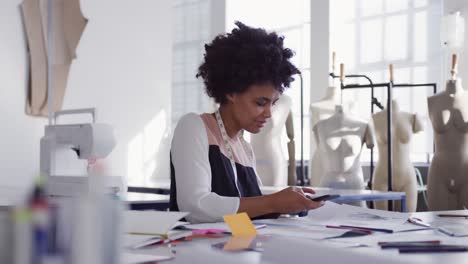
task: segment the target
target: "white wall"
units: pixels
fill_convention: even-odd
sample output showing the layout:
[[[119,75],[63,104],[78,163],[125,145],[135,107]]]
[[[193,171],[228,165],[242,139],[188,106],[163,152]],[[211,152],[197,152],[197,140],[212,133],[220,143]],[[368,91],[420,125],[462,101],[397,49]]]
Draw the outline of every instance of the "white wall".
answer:
[[[82,11],[89,20],[77,51],[77,58],[72,65],[63,109],[89,107],[96,107],[98,112],[98,121],[109,123],[114,126],[118,144],[108,159],[109,167],[113,175],[124,175],[134,180],[133,184],[147,184],[155,175],[167,178],[169,173],[168,152],[169,140],[171,60],[172,38],[172,4],[170,0],[117,0],[82,0]],[[0,95],[2,99],[0,121],[2,127],[0,141],[0,185],[25,185],[38,174],[39,158],[39,142],[46,120],[24,116],[27,63],[25,40],[18,6],[21,0],[2,0],[0,6]]]
[[[0,98],[1,98],[0,109],[0,185],[12,185],[25,184],[38,174],[39,150],[39,139],[43,131],[44,120],[29,117],[24,114],[26,95],[26,83],[27,73],[25,37],[23,33],[22,23],[18,6],[21,0],[0,1]]]
[[[454,12],[459,11],[465,20],[465,40],[464,45],[463,52],[459,54],[459,77],[463,79],[464,87],[467,87],[468,83],[468,0],[444,0],[444,14],[449,14]],[[446,69],[448,76],[450,68]],[[448,56],[451,57],[450,53]],[[446,58],[449,60],[451,58]]]

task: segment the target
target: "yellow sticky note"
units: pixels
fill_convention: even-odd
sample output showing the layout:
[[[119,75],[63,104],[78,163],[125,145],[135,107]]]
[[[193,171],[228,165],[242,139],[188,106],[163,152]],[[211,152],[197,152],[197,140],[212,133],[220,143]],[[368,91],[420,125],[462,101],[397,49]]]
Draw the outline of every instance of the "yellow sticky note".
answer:
[[[242,213],[229,215],[226,215],[223,217],[225,222],[228,226],[232,234],[232,236],[254,236],[257,234],[256,229],[252,222],[246,213]]]
[[[254,240],[255,238],[255,236],[243,236],[239,237],[231,237],[228,242],[224,245],[223,250],[230,251],[245,250],[250,248],[250,246]]]

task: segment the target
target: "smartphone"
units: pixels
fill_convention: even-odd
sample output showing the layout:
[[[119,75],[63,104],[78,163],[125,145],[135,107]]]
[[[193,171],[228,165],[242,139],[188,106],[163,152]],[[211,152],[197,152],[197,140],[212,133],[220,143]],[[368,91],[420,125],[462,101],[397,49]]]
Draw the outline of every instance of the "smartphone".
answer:
[[[323,201],[332,200],[337,198],[341,196],[340,195],[334,194],[328,194],[324,195],[315,197],[308,196],[311,200],[316,201]]]

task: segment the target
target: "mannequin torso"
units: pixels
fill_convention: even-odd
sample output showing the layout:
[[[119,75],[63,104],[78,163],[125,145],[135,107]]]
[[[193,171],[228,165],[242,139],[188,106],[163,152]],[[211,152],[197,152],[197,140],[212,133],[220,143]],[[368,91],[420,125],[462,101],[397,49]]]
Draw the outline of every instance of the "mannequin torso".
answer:
[[[370,149],[374,144],[374,138],[372,130],[367,123],[358,119],[352,117],[344,113],[341,106],[337,106],[335,114],[329,118],[318,122],[313,129],[316,140],[323,164],[324,173],[319,186],[326,187],[348,189],[363,189],[364,185],[362,171],[360,164],[360,156],[364,141]]]
[[[468,94],[464,91],[460,80],[452,80],[447,82],[446,91],[437,94],[428,98],[429,115],[434,131],[434,138],[436,150],[429,170],[428,187],[429,210],[449,210],[462,209],[468,205],[468,178],[466,174],[468,167]]]
[[[295,173],[293,169],[288,172],[288,163],[283,152],[281,145],[281,136],[285,125],[289,139],[294,137],[293,126],[293,122],[286,122],[293,119],[292,118],[291,110],[292,102],[291,98],[283,94],[272,109],[272,115],[260,132],[256,134],[251,134],[251,143],[256,159],[256,170],[264,186],[284,186],[288,185],[288,174]],[[294,166],[295,164],[295,157],[289,153],[289,159]]]
[[[315,139],[314,132],[312,128],[321,120],[327,119],[335,113],[335,106],[340,104],[341,98],[341,92],[340,88],[336,87],[328,87],[325,97],[318,101],[310,105],[310,125],[312,132],[310,135],[310,148],[313,153],[313,155],[311,151],[311,157],[309,163],[308,173],[310,181],[310,186],[317,186],[320,184],[321,178],[323,174],[323,169],[320,151],[317,151],[317,144]]]
[[[416,210],[417,201],[416,178],[414,168],[410,160],[410,142],[413,134],[423,130],[421,119],[417,115],[400,111],[397,103],[394,99],[392,102],[392,148],[393,154],[392,159],[393,163],[392,168],[392,187],[393,191],[400,191],[406,193],[406,205],[407,211],[412,212]],[[386,108],[384,110],[373,115],[373,121],[376,133],[379,153],[379,160],[375,169],[373,177],[373,190],[388,191],[388,157],[387,112]],[[376,208],[384,210],[387,208],[387,202],[376,202]]]

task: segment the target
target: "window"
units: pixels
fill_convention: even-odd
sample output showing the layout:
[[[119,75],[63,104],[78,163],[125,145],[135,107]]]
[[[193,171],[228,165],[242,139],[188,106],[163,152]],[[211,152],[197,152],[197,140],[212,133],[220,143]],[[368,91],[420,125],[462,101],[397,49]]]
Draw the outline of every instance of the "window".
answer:
[[[439,36],[440,21],[442,14],[442,0],[330,0],[330,51],[337,51],[337,63],[345,63],[347,73],[366,74],[375,82],[383,82],[388,80],[388,64],[393,63],[395,67],[395,83],[419,83],[436,82],[441,90],[442,80],[442,60]],[[210,31],[213,22],[209,18],[215,13],[212,7],[212,0],[176,0],[174,4],[175,15],[173,80],[172,123],[174,127],[180,116],[188,112],[204,112],[214,110],[214,103],[205,95],[203,83],[195,78],[196,70],[202,59],[204,44],[214,36]],[[286,1],[256,0],[226,0],[226,31],[230,31],[234,26],[234,21],[238,20],[250,26],[261,27],[285,36],[285,45],[296,52],[293,62],[301,70],[304,82],[303,100],[304,104],[304,159],[309,160],[309,114],[310,96],[308,87],[312,85],[310,81],[310,45],[311,41],[310,28],[311,2],[307,0]],[[398,101],[402,111],[418,113],[424,120],[425,130],[413,137],[412,161],[427,161],[432,152],[433,140],[432,129],[427,114],[427,97],[433,94],[432,88],[399,88],[394,91],[394,98]],[[353,101],[355,113],[364,119],[370,119],[370,90],[347,90],[343,92],[343,102]],[[300,87],[299,76],[286,93],[293,98],[293,106],[296,148],[296,157],[300,157]],[[376,97],[382,103],[386,103],[386,90],[377,88]],[[366,150],[362,157],[364,161],[369,160],[370,154]],[[283,141],[287,141],[286,134]]]
[[[437,83],[440,91],[442,66],[442,49],[439,43],[440,22],[442,14],[442,0],[332,0],[331,5],[331,50],[336,50],[338,63],[345,63],[347,74],[366,74],[375,82],[387,82],[389,78],[388,64],[394,64],[395,70],[395,83]],[[431,125],[427,113],[427,97],[433,94],[432,88],[419,87],[415,88],[394,88],[393,98],[398,101],[401,110],[419,114],[424,120],[424,131],[414,136],[412,143],[411,159],[415,162],[427,162],[433,150],[433,138]],[[345,90],[343,94],[343,101],[354,101],[355,112],[367,120],[370,116],[370,90]],[[384,106],[386,102],[386,88],[380,88],[376,90],[377,98]],[[369,155],[363,154],[363,160],[369,160]]]
[[[214,105],[212,101],[205,93],[203,82],[195,77],[198,67],[202,61],[204,50],[204,44],[211,41],[211,23],[210,19],[211,15],[211,0],[178,0],[173,2],[174,13],[173,58],[172,103],[172,128],[174,129],[181,116],[187,113],[192,112],[200,113],[210,111]]]

